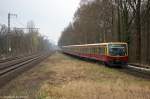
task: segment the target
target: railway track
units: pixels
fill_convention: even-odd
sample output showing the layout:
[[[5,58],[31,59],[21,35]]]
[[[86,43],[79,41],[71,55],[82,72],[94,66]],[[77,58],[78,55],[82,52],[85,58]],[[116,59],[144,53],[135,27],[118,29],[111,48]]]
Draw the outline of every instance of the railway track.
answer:
[[[40,62],[51,54],[47,53],[39,53],[41,54],[37,54],[24,57],[20,58],[18,58],[8,61],[0,63],[0,87],[1,87],[6,84],[11,80],[17,76],[21,73],[32,67],[34,65]]]
[[[24,57],[31,56],[31,54],[27,54],[23,55],[19,55],[14,57],[9,57],[2,59],[0,59],[0,65],[2,63],[9,62],[10,61],[19,59]],[[35,52],[33,55],[36,54]]]
[[[128,65],[123,68],[123,72],[125,72],[133,75],[136,76],[144,78],[150,79],[150,69],[149,68],[145,68],[134,65],[129,65],[131,64]]]

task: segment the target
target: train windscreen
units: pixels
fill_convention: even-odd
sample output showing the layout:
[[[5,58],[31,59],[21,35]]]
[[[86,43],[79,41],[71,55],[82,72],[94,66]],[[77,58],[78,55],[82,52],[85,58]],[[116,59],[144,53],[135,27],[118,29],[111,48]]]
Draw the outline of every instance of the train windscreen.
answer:
[[[127,48],[126,44],[110,44],[108,45],[109,55],[114,56],[123,56],[127,55]]]

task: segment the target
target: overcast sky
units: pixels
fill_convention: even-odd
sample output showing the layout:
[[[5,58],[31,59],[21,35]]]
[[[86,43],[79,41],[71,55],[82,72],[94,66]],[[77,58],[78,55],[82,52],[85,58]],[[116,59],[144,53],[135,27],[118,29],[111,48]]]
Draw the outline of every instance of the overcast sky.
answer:
[[[61,32],[72,20],[75,12],[79,6],[79,4],[80,0],[0,0],[0,24],[7,24],[7,16],[8,12],[17,14],[18,16],[17,18],[13,17],[11,19],[11,27],[26,27],[27,20],[28,21],[33,20],[36,25],[36,27],[40,28],[40,32],[44,35],[46,35],[56,43],[58,40],[61,34]]]

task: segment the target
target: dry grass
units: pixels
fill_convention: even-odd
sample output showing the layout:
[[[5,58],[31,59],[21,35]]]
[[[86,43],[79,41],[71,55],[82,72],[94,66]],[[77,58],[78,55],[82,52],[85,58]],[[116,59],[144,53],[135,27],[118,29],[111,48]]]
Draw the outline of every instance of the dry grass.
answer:
[[[138,86],[130,86],[126,87],[122,86],[117,86],[117,84],[102,84],[97,82],[86,80],[84,81],[80,80],[78,81],[72,81],[68,83],[64,84],[60,86],[52,86],[48,84],[45,84],[42,88],[41,92],[45,92],[43,93],[43,97],[45,95],[44,99],[46,98],[47,99],[135,99],[148,99],[150,98],[149,93],[149,89],[137,87]]]
[[[100,64],[83,61],[57,53],[39,65],[30,70],[22,75],[2,89],[0,93],[3,95],[11,95],[28,96],[28,98],[33,99],[104,99],[150,99],[150,81],[145,79],[135,77],[131,75],[125,74],[125,73],[115,69],[105,67],[100,65]]]

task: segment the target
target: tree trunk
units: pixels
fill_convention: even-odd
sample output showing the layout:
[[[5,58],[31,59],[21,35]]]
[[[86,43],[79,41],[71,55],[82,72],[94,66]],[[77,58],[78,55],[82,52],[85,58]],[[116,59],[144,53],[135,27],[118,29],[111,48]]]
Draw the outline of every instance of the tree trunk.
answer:
[[[118,0],[117,12],[118,14],[118,41],[121,41],[121,33],[120,24],[121,26],[120,21],[120,11],[119,6],[120,2],[119,4],[120,0]]]
[[[141,10],[141,0],[138,0],[138,2],[136,10],[136,23],[135,21],[136,25],[136,39],[137,43],[136,41],[137,46],[136,51],[136,61],[140,63],[141,63],[141,35],[142,37],[141,32],[141,16],[140,18]]]

